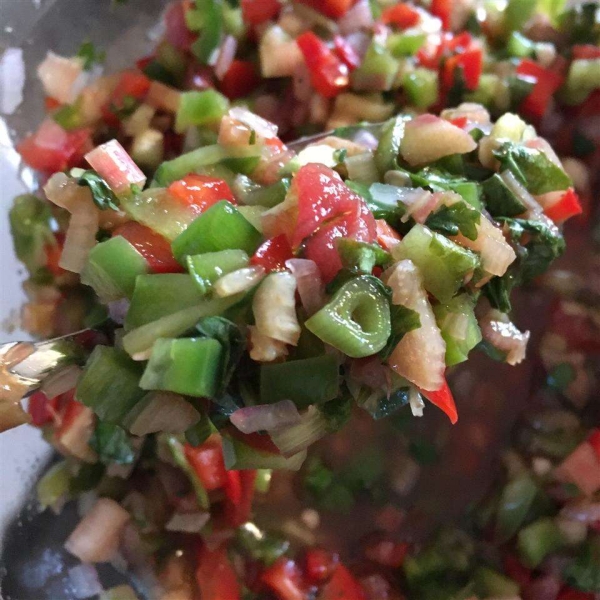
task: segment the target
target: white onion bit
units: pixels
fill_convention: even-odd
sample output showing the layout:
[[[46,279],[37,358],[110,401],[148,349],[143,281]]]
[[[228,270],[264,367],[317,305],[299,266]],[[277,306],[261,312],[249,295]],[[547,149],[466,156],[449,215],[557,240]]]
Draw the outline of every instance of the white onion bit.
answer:
[[[290,400],[282,400],[272,404],[258,405],[245,407],[239,409],[232,414],[230,418],[233,425],[243,433],[248,434],[263,430],[268,431],[297,424],[301,421],[301,417],[295,404]]]

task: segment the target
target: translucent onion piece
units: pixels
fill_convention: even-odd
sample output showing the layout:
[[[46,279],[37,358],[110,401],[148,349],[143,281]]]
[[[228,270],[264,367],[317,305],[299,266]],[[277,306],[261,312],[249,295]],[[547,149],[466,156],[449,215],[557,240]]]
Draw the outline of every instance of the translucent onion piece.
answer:
[[[265,275],[264,267],[256,266],[242,268],[227,274],[217,280],[213,287],[216,295],[223,298],[247,291],[256,285]]]
[[[519,364],[525,358],[527,345],[530,335],[530,331],[522,332],[512,323],[507,315],[492,308],[480,321],[480,325],[483,338],[490,343],[497,349],[506,354],[506,362],[511,365]]]
[[[292,456],[304,450],[324,436],[327,432],[327,421],[317,407],[312,404],[301,416],[301,421],[298,423],[285,428],[271,430],[270,435],[272,440],[281,452],[283,456],[288,457]]]
[[[303,306],[309,317],[324,305],[325,301],[325,292],[319,269],[314,261],[306,259],[290,259],[286,261],[286,266],[292,273],[296,280],[298,292]]]
[[[106,498],[100,498],[89,512],[78,524],[65,543],[65,549],[85,563],[105,562],[111,559],[117,552],[121,534],[130,517],[129,513],[113,500]]]
[[[264,430],[268,431],[294,425],[301,421],[301,417],[295,404],[290,400],[282,400],[272,404],[250,406],[238,409],[229,417],[233,425],[242,432],[248,434]]]
[[[287,346],[285,343],[262,334],[254,326],[250,326],[250,346],[251,344],[250,355],[251,359],[257,362],[271,362],[283,357],[287,356],[288,352]]]
[[[68,104],[73,103],[83,86],[81,84],[77,85],[79,79],[83,72],[83,63],[81,59],[77,58],[66,58],[58,55],[52,52],[48,52],[46,57],[42,63],[38,66],[37,72],[38,76],[41,81],[44,88],[45,95],[55,99],[62,104]]]
[[[539,215],[543,212],[541,205],[536,200],[515,177],[512,172],[506,170],[500,174],[500,176],[506,185],[519,199],[527,207],[528,213],[528,217]]]
[[[51,374],[44,379],[41,388],[41,390],[50,400],[66,392],[71,390],[75,387],[80,375],[82,371],[80,367],[76,365],[69,365]]]
[[[138,437],[161,431],[175,434],[182,433],[200,420],[201,415],[192,404],[177,394],[166,392],[152,392],[148,402],[129,427],[130,432]]]
[[[298,65],[303,62],[303,57],[299,47],[293,39],[278,26],[273,25],[266,31],[261,40],[259,46],[259,50],[261,69],[263,77],[268,78],[289,77],[293,76],[294,72]]]
[[[191,513],[174,513],[166,524],[165,529],[169,531],[188,533],[195,534],[200,533],[209,520],[210,518],[210,513],[201,511],[197,512]]]
[[[234,59],[237,49],[237,39],[231,35],[227,35],[221,45],[215,65],[214,69],[217,79],[222,80],[229,69]]]
[[[360,0],[346,12],[346,14],[339,19],[338,24],[339,30],[342,35],[347,35],[358,31],[362,29],[366,30],[370,28],[373,23],[372,9],[368,0]]]

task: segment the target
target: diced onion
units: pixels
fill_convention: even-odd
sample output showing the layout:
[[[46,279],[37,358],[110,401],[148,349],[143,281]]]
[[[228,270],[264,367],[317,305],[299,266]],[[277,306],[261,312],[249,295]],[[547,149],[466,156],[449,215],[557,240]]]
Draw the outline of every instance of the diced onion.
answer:
[[[386,274],[387,284],[392,290],[392,302],[396,305],[401,305],[418,312],[420,320],[420,327],[411,331],[404,335],[388,359],[388,363],[396,372],[424,390],[439,390],[444,382],[446,345],[437,324],[417,267],[409,260],[402,260],[395,264]]]
[[[102,593],[103,589],[99,579],[97,570],[91,565],[88,564],[84,565],[78,565],[68,570],[69,583],[69,587],[72,591],[75,597],[82,600]]]
[[[113,500],[106,498],[100,498],[88,514],[82,519],[66,541],[65,549],[85,563],[105,562],[111,559],[117,552],[121,534],[130,517],[129,513]]]
[[[259,50],[261,69],[263,77],[268,78],[290,77],[293,75],[297,65],[303,62],[303,57],[299,47],[294,40],[289,37],[279,26],[273,25],[266,31],[261,40],[259,46]]]
[[[175,434],[184,432],[200,420],[200,413],[183,397],[173,393],[157,391],[153,392],[148,402],[137,416],[129,429],[133,435],[142,436],[161,431]]]
[[[156,112],[155,107],[145,103],[139,106],[127,119],[123,121],[123,130],[126,135],[132,137],[149,129],[152,120]]]
[[[348,177],[354,181],[365,184],[371,184],[379,180],[379,173],[375,161],[374,156],[372,152],[366,152],[362,154],[354,156],[350,156],[345,159],[345,163],[348,173]]]
[[[145,101],[147,104],[157,109],[174,114],[178,111],[181,99],[181,91],[157,81],[152,81],[149,88]]]
[[[243,123],[258,135],[266,139],[270,139],[276,137],[278,132],[278,127],[273,123],[255,114],[243,107],[238,106],[230,109],[228,113],[230,117]]]
[[[230,417],[232,424],[243,433],[248,434],[264,430],[268,431],[294,425],[301,421],[301,417],[295,404],[290,400],[282,400],[272,404],[257,405],[241,408],[235,411]]]
[[[265,272],[264,268],[260,266],[252,266],[239,269],[223,276],[216,281],[213,288],[217,296],[223,298],[246,291],[250,289],[263,279]]]
[[[480,321],[480,325],[483,338],[500,351],[506,353],[506,362],[511,365],[519,364],[525,358],[527,345],[530,335],[530,331],[522,332],[512,323],[507,315],[492,308]]]
[[[465,102],[454,108],[444,109],[441,113],[441,117],[446,120],[451,121],[458,118],[465,117],[471,123],[479,125],[489,125],[491,121],[489,113],[485,107],[477,103]]]
[[[312,405],[301,415],[300,422],[285,428],[275,429],[270,432],[270,436],[272,440],[281,452],[283,456],[290,457],[304,450],[324,436],[327,432],[327,421],[316,406]]]
[[[80,375],[82,371],[80,367],[76,365],[68,365],[47,376],[43,381],[41,386],[41,390],[50,400],[66,392],[71,390],[75,387]]]
[[[515,177],[512,172],[506,170],[500,174],[500,176],[506,185],[519,199],[527,207],[528,217],[532,216],[536,216],[542,213],[542,208],[536,200]]]
[[[113,139],[97,147],[93,150],[85,155],[85,158],[92,168],[96,170],[101,177],[105,179],[110,188],[118,195],[126,195],[130,194],[132,184],[143,188],[146,181],[146,177],[129,155],[117,140]]]
[[[291,345],[297,345],[301,330],[297,317],[295,305],[296,279],[290,272],[276,272],[267,276],[256,292],[253,301],[253,311],[257,330],[264,335]]]
[[[38,77],[41,81],[44,88],[45,95],[55,99],[62,104],[69,104],[73,102],[85,84],[85,82],[81,82],[80,77],[83,73],[83,63],[81,59],[77,58],[66,58],[58,55],[52,52],[48,52],[46,57],[37,70]]]
[[[257,362],[271,362],[279,358],[287,356],[288,352],[287,345],[283,342],[274,339],[261,333],[255,326],[249,326],[250,336],[250,358]]]
[[[227,35],[221,45],[214,69],[217,79],[222,80],[229,69],[234,59],[237,49],[237,39],[231,35]]]
[[[197,512],[191,513],[174,513],[164,527],[168,531],[180,532],[194,534],[200,533],[200,532],[210,519],[210,513],[201,511]]]
[[[343,35],[347,35],[363,29],[367,30],[373,25],[373,15],[369,0],[360,0],[353,5],[338,21],[339,32]]]
[[[425,404],[423,399],[414,386],[409,387],[409,403],[411,410],[412,415],[416,417],[422,417],[424,413]]]
[[[303,306],[308,316],[312,315],[324,305],[325,301],[325,292],[319,268],[314,261],[306,259],[298,259],[294,258],[286,261],[286,266],[292,273],[296,280],[297,288]]]

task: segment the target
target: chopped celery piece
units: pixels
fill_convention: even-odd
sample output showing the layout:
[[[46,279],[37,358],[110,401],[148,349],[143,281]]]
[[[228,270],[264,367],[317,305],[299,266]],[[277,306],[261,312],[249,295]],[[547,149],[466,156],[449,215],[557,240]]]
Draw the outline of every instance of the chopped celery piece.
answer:
[[[423,278],[425,289],[435,296],[440,302],[448,302],[460,288],[466,275],[478,266],[478,257],[472,252],[463,248],[441,235],[432,231],[423,225],[416,224],[394,250],[394,259],[410,259],[418,268]]]
[[[564,544],[564,538],[559,528],[551,518],[542,518],[535,521],[520,531],[518,535],[518,546],[519,554],[524,565],[531,568],[537,567],[544,559],[549,554],[561,548]]]
[[[506,48],[510,56],[520,58],[532,57],[534,55],[535,45],[533,42],[518,31],[513,31],[510,36],[507,43]]]
[[[271,208],[283,202],[289,188],[290,183],[289,179],[285,178],[267,187],[261,187],[248,193],[248,194],[244,199],[244,204],[252,206],[257,205]]]
[[[462,294],[452,299],[446,304],[438,304],[434,306],[434,313],[443,338],[446,343],[446,350],[445,361],[447,366],[451,366],[467,360],[469,352],[481,341],[482,335],[474,311],[474,301],[466,294]]]
[[[218,123],[225,114],[229,107],[229,103],[226,97],[213,89],[201,91],[192,91],[181,93],[180,105],[176,114],[175,129],[177,132],[182,133],[191,126],[203,126]]]
[[[261,242],[262,236],[241,214],[233,205],[226,201],[221,201],[211,207],[195,219],[172,243],[173,254],[184,265],[186,255],[193,255],[230,249],[241,249],[251,256]]]
[[[71,475],[68,463],[64,460],[55,464],[45,473],[36,486],[37,498],[42,509],[49,508],[57,512],[70,496],[70,487]]]
[[[351,87],[357,91],[387,91],[391,89],[396,77],[399,67],[399,63],[384,46],[374,40],[369,46],[362,62],[360,66],[351,73]]]
[[[379,143],[375,153],[375,162],[379,171],[382,175],[396,167],[401,141],[404,133],[405,119],[401,117],[395,117],[384,124],[379,140]]]
[[[417,32],[405,32],[400,34],[393,34],[389,36],[386,43],[393,56],[398,58],[403,57],[409,57],[414,56],[417,51],[422,47],[428,37],[425,33]]]
[[[187,257],[187,266],[194,282],[202,295],[207,294],[211,289],[215,281],[226,274],[244,267],[248,265],[249,259],[248,254],[242,250],[230,249],[216,252],[210,252]]]
[[[434,104],[438,98],[438,76],[437,72],[423,68],[417,68],[404,74],[402,82],[403,87],[408,97],[409,102],[416,107],[425,109]]]
[[[119,425],[126,415],[141,398],[145,392],[138,386],[142,371],[142,365],[131,360],[127,354],[121,350],[111,347],[99,345],[95,347],[88,360],[77,386],[75,395],[76,399],[93,410],[101,420]]]
[[[181,155],[174,159],[162,163],[156,171],[154,177],[151,187],[158,187],[167,186],[175,181],[208,165],[213,165],[220,162],[229,156],[225,148],[218,145],[208,145]]]
[[[145,259],[126,239],[120,236],[116,236],[93,247],[89,254],[88,260],[81,275],[81,282],[93,288],[101,302],[105,303],[125,297],[130,297],[133,293],[137,276],[147,273],[149,266]]]
[[[185,453],[184,446],[177,436],[173,435],[165,435],[160,439],[168,448],[174,461],[177,465],[187,476],[191,483],[195,493],[198,503],[201,508],[207,510],[210,506],[210,501],[207,492],[195,471],[187,459]]]
[[[311,332],[324,341],[350,356],[356,358],[373,355],[385,346],[391,333],[390,307],[388,298],[380,281],[373,277],[363,275],[347,282],[336,292],[331,301],[306,321],[305,325]]]
[[[502,492],[499,503],[496,518],[496,536],[501,543],[507,541],[515,535],[523,524],[538,492],[538,487],[530,476],[526,472],[507,483]]]
[[[506,576],[494,570],[487,567],[478,567],[474,574],[475,585],[480,597],[491,598],[515,598],[519,596],[520,587],[518,583]]]
[[[136,328],[187,308],[198,305],[202,302],[203,296],[192,277],[186,274],[165,273],[167,274],[156,274],[142,275],[137,278],[130,306],[125,319],[125,329],[129,331]]]
[[[593,59],[578,59],[571,62],[566,82],[560,95],[568,105],[574,105],[582,103],[594,89],[600,89],[600,57]]]
[[[140,388],[148,390],[165,390],[196,397],[213,397],[217,388],[223,354],[221,345],[216,339],[201,338],[166,339],[161,338],[156,341],[152,349],[152,354],[140,381]]]
[[[202,317],[213,316],[221,314],[240,300],[240,294],[223,299],[205,300],[196,306],[184,309],[137,328],[126,334],[122,339],[123,347],[130,356],[142,356],[150,350],[157,339],[162,338],[171,338],[179,336],[194,327]]]
[[[222,2],[219,0],[203,0],[196,2],[196,6],[202,14],[202,27],[199,35],[195,42],[191,45],[191,50],[194,56],[202,63],[208,65],[215,52],[220,44],[223,31],[223,15]]]
[[[514,192],[509,188],[499,174],[495,174],[482,183],[485,205],[490,214],[495,217],[499,216],[512,217],[522,214],[528,209]]]
[[[312,404],[319,404],[324,403],[337,397],[339,389],[339,369],[336,358],[330,354],[297,360],[291,360],[286,362],[265,364],[261,365],[260,380],[261,403],[273,403],[286,399],[291,399],[300,408],[304,408]]]
[[[482,206],[480,196],[480,187],[476,182],[466,181],[464,182],[449,182],[448,187],[457,193],[471,206],[481,212]]]
[[[350,239],[342,238],[338,240],[337,249],[344,267],[351,269],[356,269],[364,273],[370,274],[375,266],[388,266],[392,261],[391,255],[378,245],[364,242],[360,242]]]
[[[257,448],[249,445],[232,436],[224,435],[222,437],[224,462],[226,469],[231,470],[258,469],[265,469],[288,470],[296,471],[300,469],[306,457],[306,450],[297,453],[289,457],[284,456],[278,452],[264,448]]]

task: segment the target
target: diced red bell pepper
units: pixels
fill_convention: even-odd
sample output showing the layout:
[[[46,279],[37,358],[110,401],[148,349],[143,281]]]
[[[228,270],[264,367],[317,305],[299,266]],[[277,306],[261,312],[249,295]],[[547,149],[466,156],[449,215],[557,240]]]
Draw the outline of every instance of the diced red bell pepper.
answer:
[[[87,129],[81,129],[66,131],[53,121],[47,120],[42,124],[37,132],[27,137],[17,145],[17,150],[25,163],[34,169],[49,174],[69,169],[80,165],[85,154],[92,149],[91,138],[91,131]]]
[[[420,13],[415,8],[408,4],[404,3],[399,3],[388,7],[383,10],[380,19],[383,23],[393,25],[401,29],[407,29],[416,26],[420,20]]]
[[[306,551],[304,560],[306,576],[310,583],[317,585],[322,583],[330,578],[338,566],[339,558],[337,554],[325,550],[321,548],[311,548]]]
[[[582,214],[583,210],[577,194],[573,188],[569,188],[557,202],[544,209],[544,214],[556,223],[561,223],[574,216]]]
[[[593,59],[600,58],[600,47],[592,44],[582,44],[578,45],[574,45],[571,50],[572,58],[576,60],[581,59],[586,59],[588,60]]]
[[[377,243],[386,250],[391,251],[401,240],[400,236],[384,219],[376,219],[376,223]]]
[[[591,445],[598,457],[599,462],[600,460],[600,428],[596,428],[589,434],[588,441]]]
[[[444,34],[442,46],[444,46],[445,50],[452,52],[458,52],[466,50],[471,45],[473,41],[473,36],[467,31],[465,31],[455,35],[451,33]]]
[[[243,470],[241,471],[226,471],[227,479],[225,486],[225,493],[227,501],[225,511],[227,521],[231,526],[236,527],[241,525],[249,519],[251,512],[257,473],[255,470]]]
[[[337,248],[337,239],[344,238],[370,243],[374,242],[376,238],[376,226],[374,218],[364,203],[361,199],[352,212],[336,218],[323,226],[305,242],[305,254],[307,258],[314,261],[317,265],[325,282],[330,282],[343,267]]]
[[[202,546],[197,555],[197,560],[196,579],[201,599],[204,600],[240,600],[241,595],[239,582],[228,558],[226,547],[224,546],[212,551],[205,546]]]
[[[135,221],[130,221],[116,228],[113,232],[113,237],[119,235],[125,238],[147,261],[151,271],[154,273],[176,273],[184,271],[183,267],[177,262],[173,255],[169,241],[165,238],[151,229]]]
[[[334,38],[334,50],[336,54],[348,68],[351,71],[359,67],[360,65],[360,58],[354,49],[346,39],[339,35],[335,35]]]
[[[333,19],[338,19],[346,13],[355,2],[355,0],[298,0],[302,3]]]
[[[295,561],[285,557],[280,557],[273,565],[263,572],[260,579],[262,583],[276,593],[277,597],[281,600],[306,600],[306,587],[300,570]]]
[[[428,391],[419,389],[419,392],[432,403],[446,413],[453,425],[458,421],[458,415],[456,405],[450,389],[445,379],[441,388],[435,391]]]
[[[333,98],[349,86],[349,71],[347,65],[327,46],[328,45],[311,31],[307,31],[299,36],[296,41],[302,53],[310,74],[311,84],[318,93],[327,98]]]
[[[223,457],[222,446],[219,438],[214,435],[203,444],[197,447],[185,444],[184,449],[186,458],[192,467],[206,490],[210,491],[222,488],[227,484],[228,479]]]
[[[102,107],[102,114],[106,123],[112,126],[118,126],[120,120],[115,111],[124,107],[124,104],[127,98],[131,98],[137,101],[143,100],[147,93],[151,85],[151,81],[145,74],[140,71],[134,70],[129,70],[122,73],[119,80],[112,93],[111,98],[107,104]]]
[[[535,62],[529,59],[522,59],[515,72],[522,77],[530,78],[535,80],[534,86],[530,94],[525,98],[519,109],[527,116],[537,119],[543,117],[547,110],[550,101],[555,92],[559,89],[565,79],[561,74],[553,70],[547,69]]]
[[[340,564],[335,571],[329,582],[322,589],[318,596],[318,600],[366,600],[366,595],[362,587],[346,567]]]
[[[231,64],[220,83],[220,89],[223,94],[232,100],[247,96],[260,84],[261,79],[254,64],[250,61],[245,61],[235,59]]]
[[[514,580],[522,588],[530,583],[532,576],[532,570],[522,565],[518,558],[512,554],[507,554],[504,558],[503,562],[504,570],[507,576]]]
[[[439,18],[442,22],[443,29],[448,30],[450,29],[451,21],[453,0],[432,0],[430,7],[430,12],[435,16]]]
[[[55,413],[51,406],[51,401],[42,391],[37,391],[29,397],[28,412],[31,417],[31,421],[34,426],[41,427],[53,421]]]
[[[409,548],[409,544],[404,542],[397,542],[387,539],[377,540],[369,544],[365,548],[365,557],[372,561],[384,566],[396,569],[401,567],[408,553]]]
[[[46,112],[50,113],[52,112],[61,106],[60,102],[54,98],[47,95],[44,99],[44,104]]]
[[[478,87],[481,74],[483,70],[483,53],[481,48],[473,47],[447,59],[444,65],[443,82],[446,89],[450,89],[454,82],[455,70],[461,67],[466,87],[470,90],[474,90]]]
[[[466,125],[468,121],[467,117],[458,117],[449,121],[455,126],[460,128],[464,128]]]
[[[74,390],[73,390],[60,396],[58,402],[58,415],[55,416],[56,427],[55,436],[58,441],[66,434],[82,412],[87,408],[82,404],[74,399]]]
[[[194,214],[199,215],[213,205],[224,199],[232,204],[236,203],[233,193],[226,182],[221,179],[203,175],[191,174],[171,184],[168,188],[168,192],[174,197],[190,208]]]
[[[293,258],[293,252],[290,243],[285,235],[281,234],[264,242],[256,251],[254,255],[250,258],[250,263],[257,266],[262,266],[268,272],[285,269],[285,262],[289,259]]]
[[[275,18],[281,10],[281,3],[277,0],[241,0],[240,4],[244,22],[253,25],[259,25],[264,22]]]
[[[596,596],[592,593],[584,592],[570,588],[564,588],[560,593],[557,600],[595,600]]]

